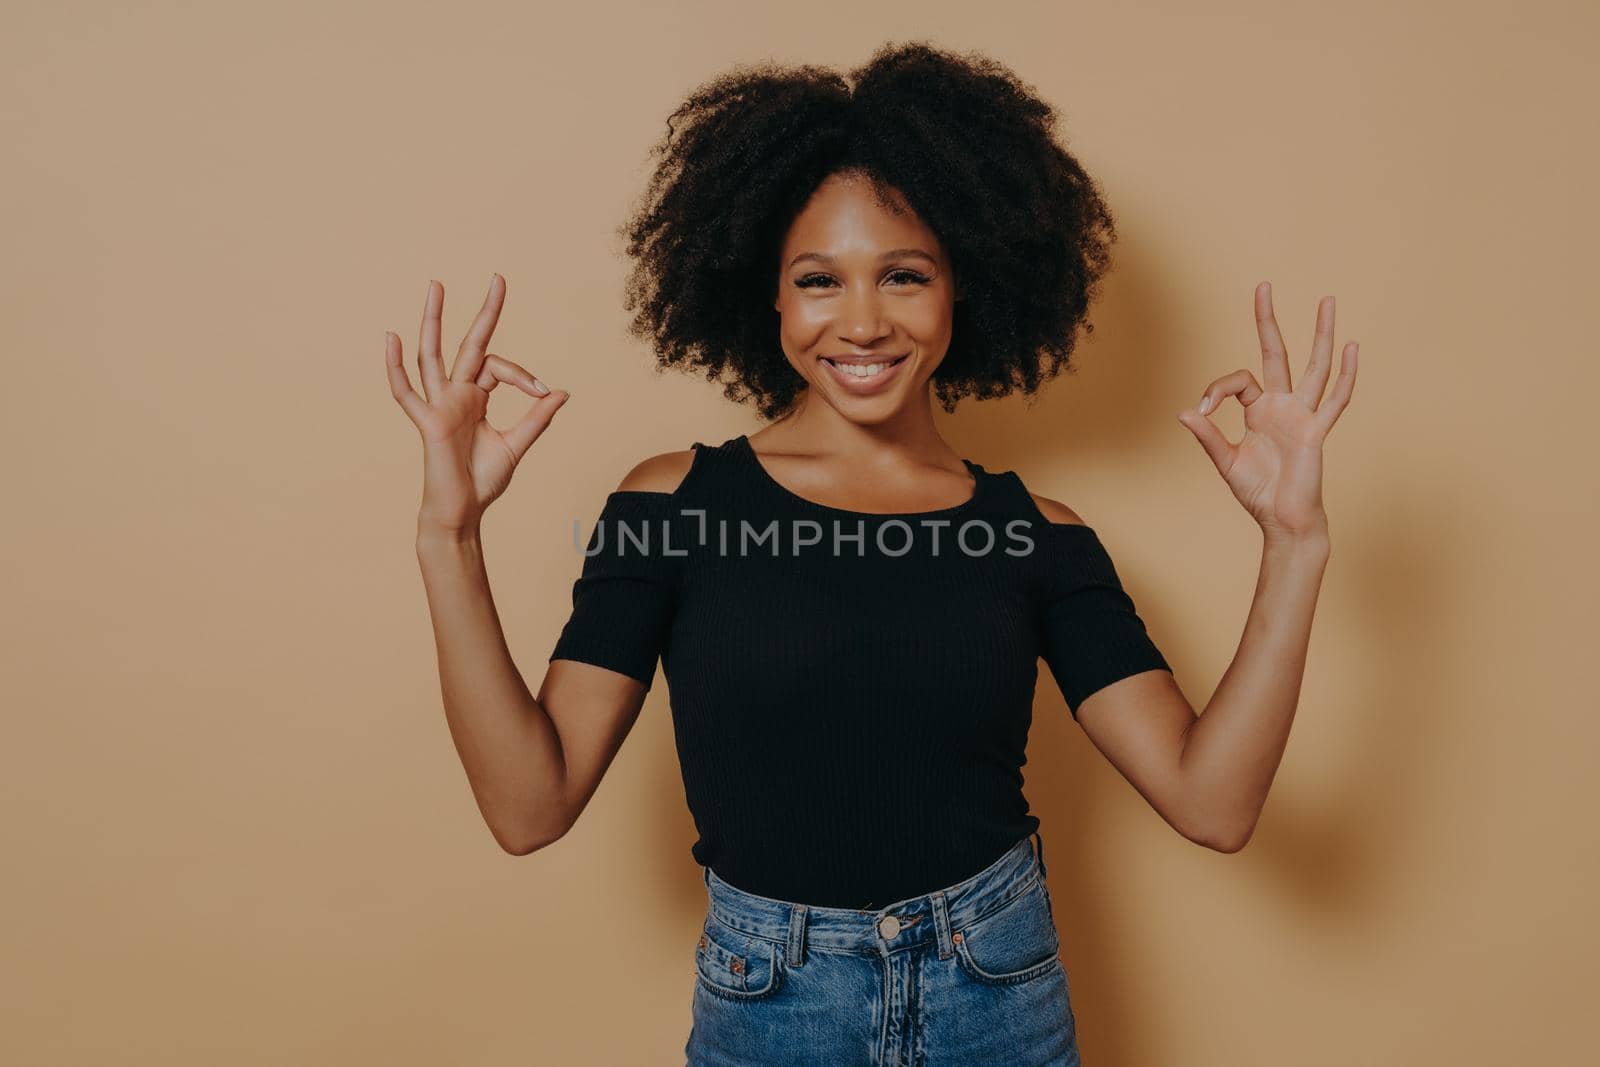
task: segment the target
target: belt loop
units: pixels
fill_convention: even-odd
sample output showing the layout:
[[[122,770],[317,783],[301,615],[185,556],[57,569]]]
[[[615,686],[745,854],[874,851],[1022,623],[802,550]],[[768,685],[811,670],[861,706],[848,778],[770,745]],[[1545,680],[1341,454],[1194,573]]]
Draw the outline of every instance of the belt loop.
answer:
[[[1039,865],[1042,877],[1047,877],[1048,872],[1044,860],[1044,845],[1041,833],[1036,830],[1032,836],[1037,845],[1037,861]]]
[[[786,955],[786,962],[792,966],[800,966],[804,961],[804,953],[807,913],[807,907],[802,904],[792,904],[788,933]]]
[[[951,937],[950,924],[945,893],[940,889],[930,895],[936,932],[936,941],[938,948],[938,959],[947,960],[951,958],[954,952]]]

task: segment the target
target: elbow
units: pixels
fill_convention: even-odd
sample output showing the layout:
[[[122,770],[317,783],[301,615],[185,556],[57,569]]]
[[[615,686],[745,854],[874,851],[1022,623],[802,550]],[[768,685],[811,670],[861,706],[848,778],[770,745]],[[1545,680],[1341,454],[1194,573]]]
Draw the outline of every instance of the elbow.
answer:
[[[1252,837],[1255,829],[1255,819],[1239,816],[1219,817],[1214,814],[1192,810],[1188,810],[1168,820],[1171,826],[1187,840],[1203,847],[1222,853],[1232,854],[1242,850]]]
[[[498,833],[494,835],[502,850],[511,856],[525,856],[549,846],[564,835],[564,831],[552,833],[513,835]]]
[[[1250,834],[1232,836],[1199,842],[1212,850],[1226,854],[1236,853],[1243,849],[1250,839]]]
[[[553,841],[537,838],[518,838],[499,834],[495,834],[495,839],[505,853],[512,856],[526,856],[547,846]]]
[[[565,836],[573,824],[571,820],[562,818],[558,821],[512,827],[491,827],[491,833],[504,852],[514,856],[524,856],[543,849]]]
[[[1248,843],[1253,835],[1254,822],[1241,825],[1207,827],[1200,831],[1184,835],[1197,844],[1220,853],[1231,854],[1241,851]]]
[[[1235,797],[1202,796],[1186,791],[1180,804],[1167,812],[1169,824],[1187,840],[1213,851],[1229,854],[1240,852],[1253,836],[1261,808]]]

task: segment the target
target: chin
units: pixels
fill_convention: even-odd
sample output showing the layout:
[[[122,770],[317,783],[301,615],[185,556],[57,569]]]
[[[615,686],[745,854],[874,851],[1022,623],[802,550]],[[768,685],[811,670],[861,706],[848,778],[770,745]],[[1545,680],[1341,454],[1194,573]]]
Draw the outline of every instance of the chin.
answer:
[[[908,408],[910,399],[916,395],[915,390],[898,389],[890,393],[861,397],[845,395],[841,396],[834,392],[822,392],[818,386],[812,386],[812,391],[849,422],[863,426],[873,426],[892,422]]]

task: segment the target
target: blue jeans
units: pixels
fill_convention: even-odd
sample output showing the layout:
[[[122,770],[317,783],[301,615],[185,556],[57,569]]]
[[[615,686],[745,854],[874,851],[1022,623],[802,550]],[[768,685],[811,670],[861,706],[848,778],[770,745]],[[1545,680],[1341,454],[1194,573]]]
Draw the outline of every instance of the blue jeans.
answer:
[[[985,870],[952,886],[870,911],[809,906],[751,894],[731,886],[705,867],[708,909],[697,948],[691,1031],[685,1049],[689,1067],[972,1067],[980,1065],[1079,1067],[1080,1061],[1068,985],[1045,878],[1042,836],[1023,837]]]

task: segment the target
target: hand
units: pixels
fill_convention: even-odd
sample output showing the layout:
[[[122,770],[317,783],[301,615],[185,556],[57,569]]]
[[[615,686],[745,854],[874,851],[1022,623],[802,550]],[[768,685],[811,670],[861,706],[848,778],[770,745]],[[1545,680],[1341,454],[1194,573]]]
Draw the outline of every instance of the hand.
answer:
[[[1342,350],[1339,376],[1325,400],[1323,396],[1331,367],[1335,302],[1331,296],[1320,301],[1315,335],[1304,378],[1297,388],[1292,388],[1287,356],[1273,312],[1270,283],[1262,283],[1255,291],[1255,313],[1262,352],[1264,389],[1245,368],[1212,381],[1198,406],[1179,413],[1178,418],[1200,442],[1235,495],[1268,537],[1289,540],[1326,533],[1327,521],[1321,500],[1322,444],[1352,396],[1357,371],[1357,342],[1348,342]],[[1236,445],[1207,417],[1229,395],[1237,396],[1244,409],[1245,433]]]
[[[451,373],[446,374],[440,350],[443,286],[430,280],[422,321],[417,364],[426,399],[413,391],[403,366],[401,340],[390,331],[385,338],[385,361],[392,394],[420,431],[424,448],[424,490],[419,522],[455,532],[475,527],[485,509],[506,490],[516,466],[571,394],[563,390],[551,391],[526,369],[486,350],[504,301],[505,281],[495,273],[484,304],[459,347]],[[500,432],[485,419],[490,393],[501,382],[512,384],[537,400],[517,424]]]

